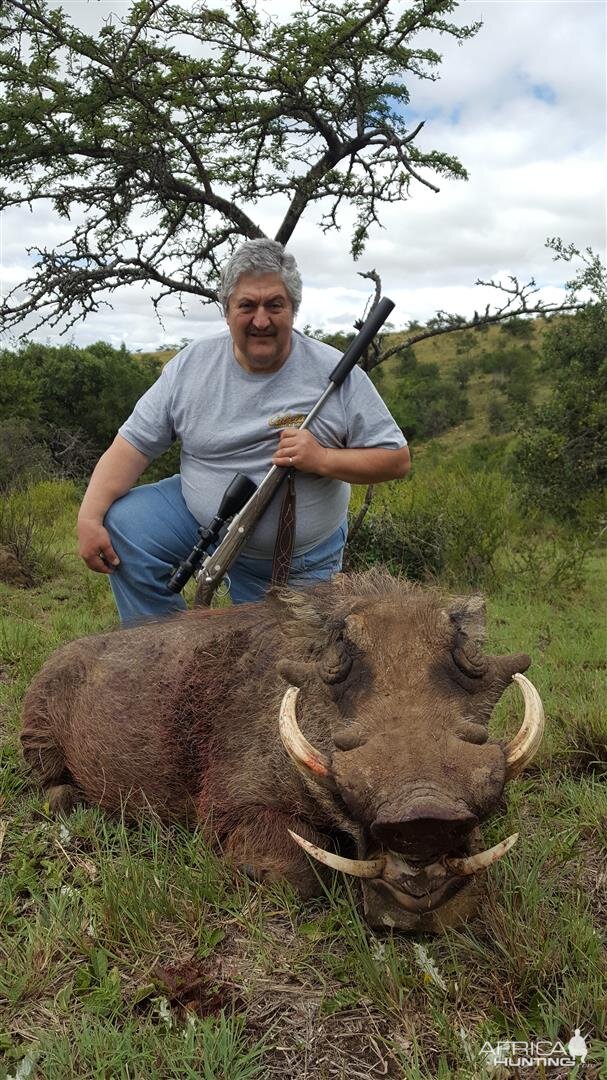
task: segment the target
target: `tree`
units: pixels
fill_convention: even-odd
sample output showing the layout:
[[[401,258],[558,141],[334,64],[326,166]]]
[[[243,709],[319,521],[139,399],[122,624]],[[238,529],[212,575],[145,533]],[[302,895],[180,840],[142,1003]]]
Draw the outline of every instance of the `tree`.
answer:
[[[161,365],[152,359],[134,358],[123,348],[118,350],[101,341],[82,349],[69,345],[57,347],[32,342],[18,352],[2,351],[0,355],[0,419],[14,417],[30,420],[35,428],[45,431],[44,441],[48,442],[48,433],[57,431],[83,435],[95,455],[103,451],[114,436],[119,425],[129,414],[138,399],[159,375]]]
[[[0,18],[5,99],[0,109],[5,128],[3,208],[49,200],[60,217],[83,217],[67,242],[54,249],[36,248],[36,272],[6,299],[4,325],[13,328],[28,314],[53,325],[67,318],[69,326],[104,303],[103,296],[134,282],[157,285],[155,305],[168,293],[214,301],[218,267],[238,241],[264,235],[253,213],[269,204],[283,213],[275,238],[286,244],[305,211],[320,206],[324,231],[337,228],[344,203],[357,208],[350,248],[355,259],[362,252],[371,224],[378,222],[382,204],[405,200],[416,182],[437,190],[433,177],[465,178],[465,168],[453,157],[415,144],[423,122],[409,128],[405,115],[410,96],[407,79],[436,79],[440,56],[425,43],[430,32],[466,40],[480,24],[460,27],[444,19],[456,6],[455,0],[415,0],[398,14],[389,0],[302,0],[300,10],[283,23],[260,13],[254,0],[227,0],[221,10],[202,0],[184,8],[167,0],[135,0],[122,20],[112,17],[95,37],[74,28],[63,10],[49,7],[45,0],[5,0]]]
[[[376,364],[381,363],[423,340],[445,334],[465,334],[470,330],[484,334],[492,324],[504,324],[521,316],[540,315],[546,318],[568,312],[585,310],[589,300],[580,299],[580,294],[590,296],[605,308],[607,304],[607,271],[601,259],[589,246],[582,251],[573,244],[566,244],[558,237],[547,239],[546,246],[554,252],[554,261],[577,262],[576,274],[564,285],[567,291],[564,301],[557,304],[532,299],[539,291],[534,278],[523,284],[511,274],[506,281],[477,279],[476,285],[495,289],[503,293],[503,303],[492,308],[489,303],[481,314],[476,310],[471,320],[457,314],[440,311],[429,320],[425,328],[409,333],[405,340],[383,349],[375,340],[372,356],[367,358],[364,370],[371,371]],[[375,304],[380,297],[381,282],[376,272],[372,270],[361,275],[375,281]]]
[[[417,361],[412,350],[407,350],[408,366],[403,366],[394,389],[386,397],[393,416],[408,438],[424,439],[434,437],[466,418],[468,411],[468,400],[465,390],[451,377],[442,378],[438,364]]]
[[[554,380],[552,394],[544,405],[528,414],[513,455],[513,463],[525,501],[560,518],[578,517],[587,497],[601,492],[607,480],[607,304],[604,300],[587,306],[584,310],[552,324],[544,343],[543,364]]]
[[[0,76],[5,90],[0,109],[5,138],[0,172],[7,182],[0,194],[0,209],[49,201],[59,216],[77,221],[70,239],[53,249],[33,248],[34,272],[8,295],[0,308],[3,329],[18,328],[29,315],[39,325],[70,325],[107,303],[113,291],[134,283],[155,285],[154,306],[169,294],[212,302],[220,263],[242,239],[265,235],[254,215],[268,207],[282,215],[274,237],[286,244],[305,213],[320,209],[324,231],[340,228],[344,207],[355,207],[357,217],[350,240],[354,259],[362,254],[370,227],[379,222],[384,204],[404,201],[418,183],[439,190],[429,177],[466,178],[459,160],[437,150],[423,150],[415,143],[424,121],[409,128],[406,117],[411,79],[436,79],[440,56],[426,44],[432,32],[465,41],[480,25],[457,26],[446,20],[457,0],[411,0],[405,11],[386,0],[301,0],[299,11],[284,23],[259,14],[257,0],[225,0],[222,10],[203,0],[183,8],[169,0],[134,0],[121,21],[114,14],[95,37],[76,29],[63,11],[40,0],[6,0],[0,10]],[[535,281],[476,282],[503,291],[503,304],[476,312],[471,319],[441,311],[424,327],[410,326],[405,339],[386,349],[378,337],[361,362],[367,373],[406,347],[433,336],[483,329],[516,317],[579,309],[578,288],[595,283],[597,259],[589,249],[584,253],[557,240],[548,241],[558,259],[581,258],[583,265],[562,304],[538,301]],[[375,283],[375,303],[382,289],[379,276],[373,268],[361,274]]]

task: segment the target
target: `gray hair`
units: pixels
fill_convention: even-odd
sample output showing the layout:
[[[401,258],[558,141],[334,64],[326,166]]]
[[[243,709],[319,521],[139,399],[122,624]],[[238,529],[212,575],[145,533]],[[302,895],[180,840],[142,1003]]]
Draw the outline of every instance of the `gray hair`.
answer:
[[[221,271],[218,293],[218,298],[226,315],[230,297],[240,277],[246,274],[259,276],[264,274],[275,273],[280,276],[293,305],[294,315],[298,310],[302,296],[302,282],[295,259],[291,254],[287,254],[282,244],[270,239],[262,238],[245,242],[234,252]]]

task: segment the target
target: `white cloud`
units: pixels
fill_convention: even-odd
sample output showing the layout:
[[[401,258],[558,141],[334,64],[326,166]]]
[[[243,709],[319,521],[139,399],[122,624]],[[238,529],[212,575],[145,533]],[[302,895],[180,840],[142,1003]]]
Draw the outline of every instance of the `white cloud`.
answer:
[[[548,295],[557,297],[572,268],[554,262],[543,242],[551,235],[605,251],[604,117],[605,113],[605,6],[601,0],[467,0],[452,16],[461,24],[483,17],[484,24],[476,38],[459,46],[448,38],[427,42],[444,53],[438,81],[411,82],[411,124],[428,116],[418,144],[457,155],[471,175],[468,182],[439,181],[439,195],[418,186],[408,201],[382,211],[383,230],[374,228],[365,255],[354,265],[347,251],[352,214],[344,214],[342,231],[323,234],[312,217],[302,219],[290,246],[299,260],[306,287],[299,324],[339,328],[360,315],[373,288],[356,273],[373,267],[381,274],[385,290],[397,303],[396,322],[426,318],[439,308],[467,313],[487,302],[482,292],[472,286],[476,277],[493,278],[506,265],[524,281],[533,275]],[[134,348],[194,337],[220,325],[217,310],[188,299],[185,319],[172,299],[162,305],[165,330],[156,321],[147,289],[131,287],[113,295],[114,311],[102,310],[69,332],[76,342],[102,338]],[[28,264],[24,252],[29,243],[53,244],[68,235],[66,223],[58,220],[49,205],[39,205],[32,214],[24,210],[3,215],[2,280],[4,289],[25,276]],[[105,1],[63,5],[92,31],[113,7],[124,13],[128,5]],[[281,219],[280,207],[252,208],[252,216],[271,232]],[[285,0],[259,5],[286,18],[296,3]],[[53,340],[57,336],[42,328],[36,336]]]

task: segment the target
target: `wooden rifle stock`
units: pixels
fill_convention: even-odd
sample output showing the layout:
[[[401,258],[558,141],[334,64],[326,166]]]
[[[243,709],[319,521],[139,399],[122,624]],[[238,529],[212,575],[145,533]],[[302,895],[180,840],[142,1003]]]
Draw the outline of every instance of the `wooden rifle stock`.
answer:
[[[210,605],[214,592],[247,541],[249,536],[289,471],[286,467],[272,466],[242,510],[234,517],[227,530],[224,538],[212,554],[208,555],[197,575],[197,588],[194,604],[199,605]]]
[[[223,539],[212,554],[208,555],[196,576],[198,584],[194,604],[210,606],[214,592],[245,544],[269,503],[289,472],[289,468],[273,465],[243,508],[232,520]],[[332,392],[341,385],[346,377],[366,350],[394,307],[394,303],[387,298],[382,298],[372,310],[355,338],[350,344],[331,374],[328,386],[301,425],[300,429],[307,429]]]

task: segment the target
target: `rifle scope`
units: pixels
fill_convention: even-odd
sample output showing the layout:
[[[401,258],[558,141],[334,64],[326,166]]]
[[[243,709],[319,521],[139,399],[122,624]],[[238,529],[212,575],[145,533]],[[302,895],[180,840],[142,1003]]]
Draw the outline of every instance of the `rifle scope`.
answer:
[[[196,571],[204,556],[209,553],[209,548],[216,544],[222,529],[242,508],[250,498],[256,489],[255,483],[250,478],[238,472],[233,478],[223,496],[217,513],[208,528],[200,527],[198,531],[199,539],[189,556],[175,569],[166,585],[170,593],[179,593],[188,581]]]

